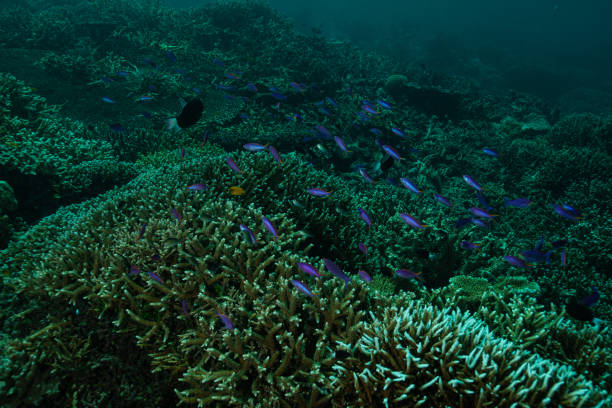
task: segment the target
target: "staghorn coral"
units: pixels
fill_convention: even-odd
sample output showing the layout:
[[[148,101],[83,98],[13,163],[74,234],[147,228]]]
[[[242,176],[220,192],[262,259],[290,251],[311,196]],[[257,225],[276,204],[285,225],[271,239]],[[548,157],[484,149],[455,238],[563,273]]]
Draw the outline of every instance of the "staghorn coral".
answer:
[[[339,344],[353,355],[334,366],[336,373],[332,378],[332,385],[337,390],[338,404],[348,406],[427,406],[470,407],[495,406],[557,406],[561,407],[588,406],[602,407],[611,402],[605,391],[599,390],[589,381],[574,371],[571,366],[553,362],[527,352],[512,342],[495,337],[484,323],[454,308],[439,308],[418,300],[404,306],[393,306],[370,318],[361,330],[362,335],[355,344]]]

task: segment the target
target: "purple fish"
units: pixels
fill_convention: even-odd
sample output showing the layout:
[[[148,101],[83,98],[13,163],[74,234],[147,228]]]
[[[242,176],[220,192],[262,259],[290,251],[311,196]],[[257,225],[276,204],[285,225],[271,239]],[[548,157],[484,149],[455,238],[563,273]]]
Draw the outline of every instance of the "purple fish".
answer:
[[[234,326],[231,320],[225,315],[219,312],[216,312],[217,315],[220,319],[224,325],[226,329],[231,330],[235,329],[234,328]]]
[[[364,179],[369,183],[374,183],[374,182],[373,178],[369,175],[365,169],[361,168],[360,167],[359,172]]]
[[[137,239],[138,240],[142,239],[144,236],[147,224],[145,223],[143,223],[140,230],[139,235]]]
[[[329,259],[323,257],[324,263],[329,272],[336,276],[337,277],[345,281],[345,288],[346,286],[350,280],[350,278],[345,274],[342,271],[334,262]]]
[[[567,266],[567,254],[565,250],[563,251],[562,251],[560,255],[561,261],[561,266],[564,268],[568,267]]]
[[[247,86],[247,90],[253,93],[257,93],[258,91],[256,86],[252,83],[248,83]]]
[[[471,223],[471,218],[464,218],[457,220],[454,226],[455,228],[460,230],[461,229],[468,225],[467,224]]]
[[[188,188],[186,189],[193,191],[203,191],[208,189],[208,187],[206,184],[200,183],[196,183],[186,187]]]
[[[186,318],[189,318],[189,309],[187,301],[184,298],[181,302],[182,310]]]
[[[233,160],[231,157],[226,157],[226,162],[231,169],[240,174],[241,172],[240,168],[238,166]]]
[[[400,161],[402,160],[402,157],[400,156],[398,151],[393,147],[389,145],[382,145],[382,150],[394,159]]]
[[[153,272],[148,272],[149,277],[154,280],[160,283],[164,283],[163,282],[159,276]]]
[[[318,278],[321,278],[321,276],[312,265],[308,264],[309,263],[298,262],[297,265],[300,270],[310,275],[314,276]]]
[[[367,113],[373,115],[377,115],[380,113],[376,111],[374,107],[368,104],[364,104],[363,106],[362,104],[362,110]]]
[[[409,180],[405,178],[400,178],[400,181],[404,187],[417,194],[420,194],[421,192],[415,185],[414,183]]]
[[[589,307],[594,305],[599,299],[600,297],[600,293],[597,288],[593,286],[592,289],[592,293],[586,297],[581,300],[580,303],[581,305]]]
[[[380,129],[376,128],[372,128],[370,129],[369,130],[369,131],[378,136],[381,136],[382,135],[382,131]]]
[[[463,178],[465,182],[476,190],[478,191],[482,191],[482,188],[471,176],[467,175],[463,175]]]
[[[483,229],[489,229],[490,225],[488,222],[477,218],[471,217],[469,220],[472,224],[477,226]]]
[[[174,63],[178,62],[177,61],[177,59],[175,55],[172,51],[167,51],[167,56],[170,61]]]
[[[317,125],[315,128],[319,133],[328,137],[331,138],[332,135],[331,135],[330,131],[325,128],[325,127],[321,125]]]
[[[372,224],[370,217],[366,211],[361,208],[358,208],[359,214],[360,216],[363,220],[368,226],[370,229]]]
[[[262,221],[265,227],[273,237],[275,240],[278,239],[278,236],[276,228],[270,220],[264,216],[262,216]]]
[[[102,97],[102,100],[103,102],[112,104],[116,103],[113,99],[106,97]]]
[[[157,253],[154,254],[149,258],[150,260],[155,262],[160,260],[161,258],[159,254]]]
[[[182,217],[180,213],[175,208],[171,208],[171,213],[173,217],[177,220],[180,225],[182,218]]]
[[[480,246],[480,244],[476,244],[469,241],[464,240],[460,242],[459,246],[463,249],[470,251],[474,250],[478,250]]]
[[[493,218],[498,215],[494,214],[490,214],[483,209],[478,207],[472,207],[468,210],[471,212],[475,215],[479,217],[492,219]]]
[[[482,192],[483,191],[476,191],[477,197],[482,207],[487,211],[493,211],[493,207],[490,206],[486,197]]]
[[[287,96],[282,94],[283,93],[275,92],[271,92],[271,96],[275,99],[279,101],[283,101],[287,99]]]
[[[328,196],[332,193],[319,188],[310,188],[312,189],[308,189],[307,192],[312,195],[318,197],[323,197]]]
[[[282,164],[282,160],[278,151],[274,146],[270,145],[269,147],[268,145],[268,149],[273,158],[280,164]]]
[[[505,204],[505,207],[509,207],[509,206],[517,208],[526,208],[532,203],[529,199],[525,198],[517,198],[515,199],[504,199]]]
[[[485,148],[482,149],[483,152],[488,155],[494,157],[498,157],[499,155],[496,151],[490,148],[485,147]]]
[[[425,225],[418,221],[417,219],[410,215],[404,213],[400,213],[401,218],[409,225],[417,229],[423,229],[431,226]]]
[[[387,102],[383,100],[379,99],[377,99],[377,103],[382,107],[385,109],[391,110],[392,108],[392,106]]]
[[[327,102],[333,106],[336,107],[338,107],[337,103],[330,97],[326,97]]]
[[[567,212],[577,218],[581,218],[582,217],[580,212],[578,210],[571,206],[567,204],[561,204],[562,208]]]
[[[520,253],[521,257],[527,262],[534,263],[539,263],[543,262],[550,263],[550,257],[553,251],[549,251],[545,253],[536,249],[531,250],[525,250]]]
[[[391,130],[394,134],[401,137],[406,138],[406,134],[402,131],[399,129],[395,127],[392,127]]]
[[[310,297],[317,297],[315,296],[307,285],[297,280],[290,280],[294,287],[295,287],[301,292]]]
[[[360,242],[358,243],[358,247],[361,251],[363,253],[367,256],[368,254],[368,250],[364,243]]]
[[[346,153],[350,152],[347,147],[345,143],[342,138],[338,136],[334,136],[334,139],[336,143],[340,148],[340,149]]]
[[[365,271],[364,270],[360,270],[359,272],[358,270],[358,275],[366,282],[371,282],[372,280],[371,276]]]
[[[259,151],[266,150],[268,147],[268,145],[264,145],[257,143],[248,143],[243,145],[243,148],[249,151]]]
[[[420,276],[421,272],[417,273],[414,272],[408,269],[400,269],[396,270],[396,275],[402,278],[408,279],[415,278],[420,280],[423,281],[423,278]]]
[[[452,206],[448,198],[445,197],[434,193],[433,195],[436,200],[445,206],[449,207],[453,207]]]
[[[250,228],[242,224],[240,224],[240,229],[251,242],[251,244],[256,244],[257,242],[257,240],[254,234]]]
[[[140,274],[141,270],[138,268],[134,266],[130,266],[130,268],[128,273],[131,277],[132,276]]]
[[[513,266],[521,268],[528,268],[532,266],[528,264],[519,258],[515,256],[504,256],[504,259]]]
[[[562,206],[556,204],[552,204],[552,206],[555,212],[556,212],[563,217],[573,221],[578,221],[577,217],[573,215],[569,212],[565,210]]]

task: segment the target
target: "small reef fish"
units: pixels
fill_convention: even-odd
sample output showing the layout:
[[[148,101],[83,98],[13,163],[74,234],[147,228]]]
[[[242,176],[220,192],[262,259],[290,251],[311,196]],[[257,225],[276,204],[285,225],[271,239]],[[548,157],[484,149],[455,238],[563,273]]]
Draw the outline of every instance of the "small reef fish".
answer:
[[[237,173],[241,174],[242,173],[240,169],[236,163],[235,163],[231,157],[226,157],[226,162],[229,167]]]
[[[561,261],[561,265],[563,268],[567,268],[567,254],[565,250],[561,252],[560,257]]]
[[[425,225],[418,221],[417,219],[410,215],[404,213],[400,213],[400,217],[409,225],[417,229],[423,229],[431,226]]]
[[[329,272],[333,274],[335,276],[345,281],[345,289],[350,279],[334,262],[329,259],[323,257],[324,263]]]
[[[574,300],[568,304],[566,308],[566,312],[572,317],[578,320],[591,322],[594,321],[594,314],[591,308],[600,298],[600,294],[597,288],[593,286],[591,289],[591,294],[587,296],[578,302]]]
[[[392,105],[387,102],[383,100],[379,99],[377,99],[377,101],[378,105],[379,105],[385,109],[390,110],[392,110]]]
[[[364,270],[360,270],[359,272],[358,270],[358,275],[360,276],[363,281],[367,282],[371,282],[372,280],[371,276],[365,271]]]
[[[270,145],[269,147],[268,145],[268,150],[272,156],[279,164],[279,165],[282,164],[282,160],[278,151],[274,146]]]
[[[469,222],[478,227],[484,229],[489,229],[490,225],[487,221],[479,219],[480,218],[470,217],[469,220]]]
[[[482,192],[483,191],[476,191],[477,197],[482,207],[487,211],[493,211],[493,207],[490,206],[486,197]]]
[[[321,276],[312,265],[302,262],[298,262],[297,265],[299,269],[305,273],[313,276],[319,278],[321,278]]]
[[[149,270],[148,274],[150,278],[160,283],[163,283],[162,279],[156,274],[154,272],[150,272]]]
[[[393,133],[398,136],[404,138],[406,138],[406,134],[402,131],[399,129],[395,127],[392,127],[391,129],[392,133]]]
[[[180,160],[183,160],[185,156],[185,151],[184,147],[181,147],[179,150],[179,154]]]
[[[528,264],[519,258],[515,256],[504,256],[504,258],[507,262],[513,266],[520,268],[524,268],[526,269],[532,266]]]
[[[106,103],[112,104],[116,103],[113,99],[106,97],[102,97],[102,101]]]
[[[396,270],[396,275],[402,278],[408,279],[415,278],[420,280],[423,281],[423,278],[419,275],[421,275],[421,272],[416,273],[408,269],[400,269]]]
[[[322,125],[318,125],[314,128],[318,131],[317,132],[329,138],[333,137],[332,136],[331,132],[323,126]]]
[[[247,85],[247,89],[248,91],[253,93],[257,93],[258,91],[257,87],[252,83],[248,83]]]
[[[463,240],[462,240],[459,245],[461,248],[469,251],[476,250],[478,250],[480,246],[480,244],[473,243],[469,241]]]
[[[324,190],[320,188],[311,188],[306,191],[310,194],[317,197],[325,197],[330,195],[332,193]]]
[[[260,151],[267,150],[268,146],[269,145],[264,145],[257,143],[246,143],[248,144],[244,144],[243,147],[245,150],[252,151]]]
[[[364,168],[360,168],[359,171],[359,172],[366,182],[374,184],[374,179],[370,176]]]
[[[384,152],[394,159],[400,161],[403,159],[400,155],[398,151],[393,147],[389,145],[382,145],[382,148]]]
[[[343,152],[347,153],[351,152],[347,147],[344,141],[341,137],[338,136],[334,136],[334,139],[336,143],[340,148]]]
[[[137,240],[141,240],[144,236],[146,229],[147,223],[143,223],[140,230]]]
[[[488,212],[481,208],[477,207],[473,207],[469,208],[470,213],[471,212],[475,215],[482,218],[486,218],[491,219],[497,216],[497,214],[489,214]]]
[[[243,224],[240,224],[240,230],[251,243],[252,244],[256,244],[257,242],[257,240],[254,234],[250,228]]]
[[[203,191],[208,189],[208,186],[205,184],[201,183],[197,183],[186,187],[188,190],[195,191]]]
[[[229,330],[233,330],[235,328],[234,325],[230,319],[225,315],[219,312],[216,312],[217,316],[219,317],[225,328]]]
[[[368,252],[368,250],[364,243],[360,242],[358,243],[358,247],[361,251],[367,258]]]
[[[130,268],[128,273],[131,277],[132,276],[140,274],[141,270],[138,268],[134,266],[130,266]]]
[[[380,129],[376,128],[370,128],[369,131],[378,136],[382,136],[382,132],[383,133]]]
[[[463,179],[467,184],[473,188],[478,191],[482,191],[483,189],[471,176],[467,175],[463,175]]]
[[[167,51],[167,56],[168,58],[172,63],[176,63],[177,62],[177,58],[173,52],[171,51]]]
[[[262,216],[262,221],[264,225],[264,226],[273,237],[276,241],[278,238],[278,234],[276,228],[272,222],[267,218],[264,216]]]
[[[171,208],[171,213],[173,217],[177,220],[180,225],[182,218],[182,217],[178,210],[174,209],[176,208]]]
[[[490,148],[486,147],[482,149],[483,152],[488,155],[492,157],[498,157],[499,155],[496,151]]]
[[[563,217],[576,222],[580,217],[575,216],[575,215],[568,211],[561,205],[556,204],[552,204],[554,211]]]
[[[182,108],[181,112],[178,116],[174,118],[168,119],[167,124],[167,129],[175,132],[189,127],[195,124],[199,121],[201,117],[203,112],[204,106],[201,100],[197,98],[195,98],[190,101]]]
[[[504,199],[504,206],[507,207],[512,206],[510,207],[521,208],[526,208],[532,203],[529,199],[525,198],[517,198],[515,199]]]
[[[189,307],[187,302],[184,298],[183,300],[182,298],[181,303],[182,310],[186,318],[189,318]]]
[[[550,257],[553,251],[549,251],[545,253],[536,249],[531,250],[525,250],[520,253],[521,257],[527,262],[534,263],[539,263],[544,262],[548,264],[550,263]]]
[[[242,188],[238,186],[230,186],[229,189],[230,194],[236,196],[243,195],[245,192],[246,191]]]
[[[420,194],[421,192],[415,185],[414,183],[409,180],[405,178],[400,178],[400,181],[404,187],[413,192],[417,194]]]
[[[291,280],[291,282],[296,289],[297,289],[304,294],[310,297],[316,297],[307,285],[297,280]]]
[[[450,207],[448,208],[452,207],[452,205],[449,200],[449,199],[445,197],[434,193],[433,195],[434,197],[437,201],[445,206]]]
[[[358,208],[358,210],[359,214],[362,219],[368,226],[370,229],[372,224],[371,219],[369,215],[364,209],[360,208]]]

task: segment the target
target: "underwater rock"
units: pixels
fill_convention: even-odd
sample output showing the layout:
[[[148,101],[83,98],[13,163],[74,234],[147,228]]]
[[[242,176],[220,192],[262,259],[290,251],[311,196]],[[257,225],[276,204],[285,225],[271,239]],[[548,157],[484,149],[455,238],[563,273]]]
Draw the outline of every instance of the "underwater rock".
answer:
[[[13,190],[9,184],[4,181],[0,181],[0,213],[14,212],[18,207],[18,203]]]
[[[533,135],[545,134],[549,132],[551,128],[551,126],[547,119],[543,115],[532,113],[525,118],[526,121],[522,122],[521,129],[524,134]]]
[[[401,97],[404,91],[405,87],[407,87],[409,81],[406,76],[397,74],[389,76],[386,81],[384,86],[384,90],[390,95],[395,98]]]

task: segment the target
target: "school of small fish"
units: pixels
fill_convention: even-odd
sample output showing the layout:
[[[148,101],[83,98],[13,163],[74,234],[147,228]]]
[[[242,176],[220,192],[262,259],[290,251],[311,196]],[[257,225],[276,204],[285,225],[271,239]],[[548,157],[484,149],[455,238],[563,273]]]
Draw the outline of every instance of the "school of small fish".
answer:
[[[536,263],[551,263],[551,256],[559,250],[560,266],[565,269],[568,265],[566,248],[568,240],[560,240],[550,243],[550,250],[544,251],[544,234],[534,249],[527,249],[517,254],[509,254],[502,257],[511,267],[525,269],[533,268]],[[460,229],[470,224],[487,230],[501,215],[490,213],[494,210],[488,203],[485,193],[486,189],[473,176],[465,174],[461,179],[475,191],[480,206],[468,208],[469,214],[455,222],[454,228]],[[196,124],[202,115],[203,104],[197,97],[183,104],[182,112],[167,121],[167,130],[178,131]],[[386,130],[377,128],[366,129],[376,136],[375,144],[387,159],[379,165],[384,171],[396,163],[406,163],[406,153],[418,154],[418,150],[410,148],[404,152],[390,144],[385,144],[377,138],[384,137]],[[312,129],[313,137],[324,141],[333,140],[342,153],[346,156],[352,152],[344,138],[330,129],[336,127],[326,118],[327,127],[320,123],[315,123]],[[365,123],[385,110],[391,111],[397,109],[392,104],[378,98],[375,102],[361,101],[356,120],[352,125]],[[590,309],[599,298],[599,291],[593,286],[592,294],[567,310],[576,318],[589,321],[593,319]],[[579,210],[567,203],[553,203],[550,207],[556,214],[572,222],[578,222],[583,217]],[[279,167],[283,162],[280,152],[273,145],[251,142],[243,145],[244,149],[251,152],[267,152]],[[239,90],[236,84],[245,74],[237,69],[223,72],[223,77],[232,83],[217,83],[215,87],[227,93]],[[331,259],[322,258],[325,267],[330,274],[343,281],[345,290],[352,279]],[[329,96],[315,103],[319,112],[329,119],[340,105]],[[293,96],[275,87],[268,87],[269,96],[276,101],[270,108],[280,112],[281,105]],[[433,227],[410,214],[400,213],[400,219],[410,227],[417,230],[426,230]],[[298,262],[296,266],[298,271],[312,279],[324,279],[324,275],[313,266],[305,262]],[[317,199],[333,199],[333,191],[328,191],[322,186],[305,186],[304,191]],[[525,209],[534,204],[529,198],[504,198],[504,208]],[[412,180],[402,177],[398,181],[387,179],[392,185],[405,188],[417,195],[426,195]],[[289,282],[302,294],[315,300],[320,296],[301,280],[293,279]],[[262,215],[261,222],[275,242],[283,238],[272,220]],[[420,273],[403,268],[395,270],[395,277],[427,281]],[[239,230],[249,244],[257,246],[260,242],[248,226],[240,223]],[[316,85],[309,86],[292,81],[289,85],[293,93],[302,95],[316,89]],[[354,211],[371,231],[373,225],[372,216],[366,209],[358,207]],[[236,328],[229,315],[218,310],[216,314],[225,329],[232,330]],[[435,192],[429,192],[429,196],[446,208],[454,208],[450,199]],[[458,247],[468,252],[478,252],[483,244],[462,240]],[[244,173],[231,157],[227,156],[224,164],[238,176]],[[498,150],[485,146],[481,151],[493,161],[503,155]],[[373,184],[377,182],[366,170],[363,165],[356,169],[367,184]],[[150,86],[151,93],[139,96],[135,102],[155,102],[155,86]],[[247,191],[239,186],[229,186],[228,191],[231,195],[248,197]],[[189,191],[198,192],[208,190],[208,185],[200,182],[185,187]],[[402,139],[407,139],[407,131],[394,126],[389,128],[390,133]],[[253,94],[260,94],[261,85],[249,82],[242,88]],[[304,112],[297,112],[286,116],[288,120],[304,124]],[[360,270],[356,273],[364,283],[372,282],[372,277],[366,271]],[[170,214],[180,224],[183,216],[176,208],[170,208]],[[127,274],[133,277],[142,276],[141,271],[137,266],[131,266]],[[150,270],[147,274],[156,284],[163,285],[163,279]],[[189,317],[190,306],[184,298],[180,304],[185,317]],[[178,59],[172,51],[167,51],[167,58],[173,66],[178,64]],[[104,104],[118,104],[117,100],[104,95],[101,99]],[[111,131],[124,132],[125,128],[118,123],[111,125]],[[360,241],[357,248],[367,257],[369,249]],[[113,80],[108,74],[100,80],[107,87]],[[138,241],[146,235],[146,222],[139,231]],[[131,74],[126,71],[118,71],[113,76],[125,78]],[[146,63],[155,70],[159,69],[159,64],[147,59]],[[217,58],[212,62],[219,67],[225,68],[225,63]],[[179,67],[174,70],[188,79],[186,72]],[[182,161],[185,157],[185,149],[181,147],[178,153]],[[207,130],[202,139],[204,144],[208,139],[209,133]],[[193,87],[194,93],[200,94],[203,90]],[[143,112],[145,118],[153,118],[152,114]],[[319,150],[327,152],[326,147],[317,145]],[[249,116],[244,113],[243,120],[249,120]],[[166,242],[167,246],[177,244],[172,242]],[[234,98],[233,94],[227,94],[227,98]],[[350,95],[352,91],[347,87],[346,92]]]

